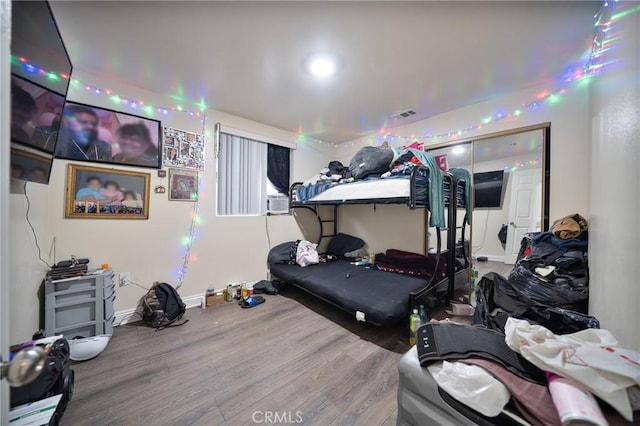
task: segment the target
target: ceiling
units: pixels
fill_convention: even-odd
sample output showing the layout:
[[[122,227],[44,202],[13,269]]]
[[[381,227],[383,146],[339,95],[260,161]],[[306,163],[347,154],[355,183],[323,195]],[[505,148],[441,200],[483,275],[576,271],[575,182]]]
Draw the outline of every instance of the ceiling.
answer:
[[[341,143],[383,128],[391,128],[515,91],[543,84],[553,85],[570,64],[576,64],[589,48],[593,32],[593,17],[599,2],[343,2],[250,2],[52,1],[52,7],[75,69],[93,73],[108,82],[122,82],[169,96],[187,107],[203,100],[209,107],[326,141]],[[330,50],[343,59],[339,74],[321,82],[304,72],[303,63],[308,54]],[[389,116],[410,108],[418,113],[408,119],[394,120]]]

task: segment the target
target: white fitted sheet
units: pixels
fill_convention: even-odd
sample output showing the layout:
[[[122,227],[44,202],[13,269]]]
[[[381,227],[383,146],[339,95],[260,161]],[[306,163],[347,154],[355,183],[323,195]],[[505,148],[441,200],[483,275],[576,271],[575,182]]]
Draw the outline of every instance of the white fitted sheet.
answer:
[[[347,184],[336,185],[311,198],[307,201],[335,201],[394,198],[410,196],[410,179],[398,179],[384,179],[378,180],[360,181]]]

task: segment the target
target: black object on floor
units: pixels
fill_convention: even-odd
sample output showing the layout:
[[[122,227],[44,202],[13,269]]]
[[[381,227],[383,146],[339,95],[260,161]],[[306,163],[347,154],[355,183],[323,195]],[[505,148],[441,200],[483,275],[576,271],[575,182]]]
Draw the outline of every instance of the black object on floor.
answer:
[[[477,261],[482,262],[486,262],[488,261],[488,257],[484,256],[480,256],[476,258]]]
[[[59,421],[73,396],[75,375],[71,367],[69,344],[66,339],[61,338],[52,343],[49,352],[46,356],[45,364],[41,373],[35,380],[23,386],[12,388],[10,394],[10,404],[12,408],[26,403],[33,402],[59,394],[63,394],[55,411],[53,419]]]

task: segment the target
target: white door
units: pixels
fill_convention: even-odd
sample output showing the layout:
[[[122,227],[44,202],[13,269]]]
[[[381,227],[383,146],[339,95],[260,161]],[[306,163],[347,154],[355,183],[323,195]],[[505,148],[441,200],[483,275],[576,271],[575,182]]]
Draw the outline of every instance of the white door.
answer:
[[[0,1],[0,60],[0,202],[0,354],[3,361],[8,360],[9,319],[8,282],[9,271],[8,248],[9,231],[8,227],[9,219],[9,172],[10,168],[9,155],[10,151],[9,146],[10,112],[9,85],[10,64],[9,59],[11,21],[11,1]],[[9,406],[9,389],[5,379],[0,384],[0,424],[4,425],[9,424],[8,412]]]
[[[505,264],[514,264],[517,258],[523,236],[528,232],[539,230],[541,219],[541,168],[515,171],[511,173],[511,184],[508,228],[505,252]]]

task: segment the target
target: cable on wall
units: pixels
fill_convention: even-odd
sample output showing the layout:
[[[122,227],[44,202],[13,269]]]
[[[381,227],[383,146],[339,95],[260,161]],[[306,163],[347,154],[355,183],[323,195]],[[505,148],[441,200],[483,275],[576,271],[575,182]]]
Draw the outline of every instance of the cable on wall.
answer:
[[[183,258],[182,266],[178,273],[178,281],[175,288],[178,289],[183,285],[185,276],[189,266],[195,231],[199,221],[198,212],[200,195],[202,182],[200,172],[198,172],[198,198],[193,202],[192,209],[192,215],[189,232],[186,242],[186,249]],[[204,136],[206,125],[206,114],[203,114],[203,119],[201,120],[202,126],[202,133]]]
[[[38,259],[49,268],[53,267],[47,263],[42,257],[41,253],[41,249],[38,240],[37,234],[34,227],[31,222],[29,218],[29,213],[31,204],[28,196],[27,189],[27,183],[25,180],[24,187],[24,194],[27,204],[27,208],[25,214],[26,221],[30,228],[32,232],[37,250],[38,254]]]

